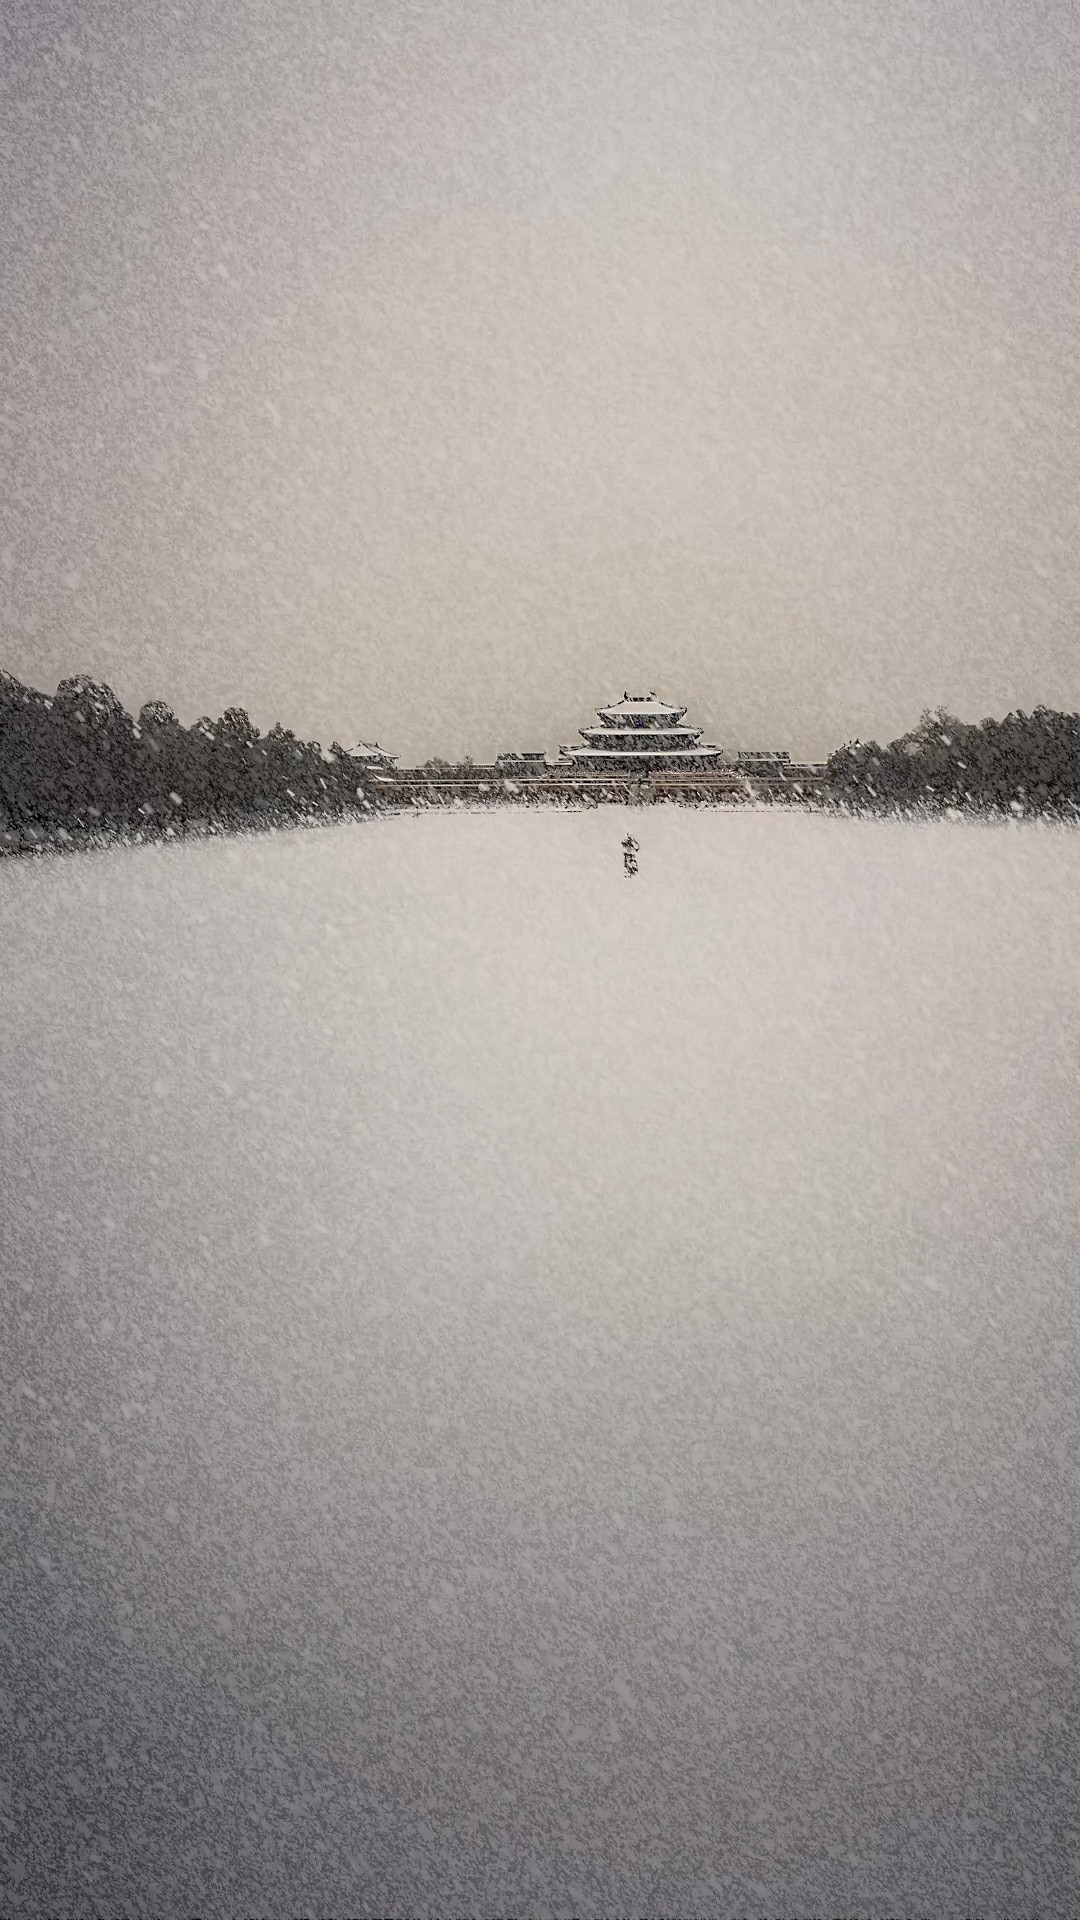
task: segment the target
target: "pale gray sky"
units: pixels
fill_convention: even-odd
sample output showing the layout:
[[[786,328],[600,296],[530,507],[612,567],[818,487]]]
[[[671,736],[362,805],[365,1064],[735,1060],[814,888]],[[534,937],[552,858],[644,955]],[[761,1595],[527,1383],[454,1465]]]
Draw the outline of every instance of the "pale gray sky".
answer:
[[[377,737],[404,757],[558,744],[624,686],[658,687],[724,743],[824,753],[851,733],[893,735],[940,701],[975,719],[1019,705],[1080,706],[1077,508],[1080,447],[1080,17],[1073,0],[997,0],[947,7],[914,0],[609,0],[360,5],[354,0],[181,0],[172,10],[12,0],[2,19],[0,250],[4,319],[1,665],[45,689],[75,670],[105,676],[129,706],[161,695],[186,718],[236,702],[320,739]]]

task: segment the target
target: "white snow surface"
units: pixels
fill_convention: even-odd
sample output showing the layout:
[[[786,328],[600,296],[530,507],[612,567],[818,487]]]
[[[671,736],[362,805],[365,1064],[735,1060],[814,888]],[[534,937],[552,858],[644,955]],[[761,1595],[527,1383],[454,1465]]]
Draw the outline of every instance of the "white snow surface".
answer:
[[[330,830],[7,864],[1,869],[0,1238],[9,1308],[0,1362],[3,1487],[0,1908],[6,1914],[947,1914],[1073,1916],[1080,1911],[1078,1513],[1080,1509],[1080,835],[1036,826],[902,825],[751,810],[412,815]],[[641,844],[639,875],[624,877],[620,842],[630,824]]]

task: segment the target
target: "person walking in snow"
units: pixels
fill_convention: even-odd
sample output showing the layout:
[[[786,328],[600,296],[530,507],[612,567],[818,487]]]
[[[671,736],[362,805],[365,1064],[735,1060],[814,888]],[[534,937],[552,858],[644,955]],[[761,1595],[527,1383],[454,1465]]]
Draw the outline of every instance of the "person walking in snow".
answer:
[[[622,842],[624,861],[624,871],[627,877],[633,876],[638,870],[636,855],[639,849],[639,844],[629,832]]]

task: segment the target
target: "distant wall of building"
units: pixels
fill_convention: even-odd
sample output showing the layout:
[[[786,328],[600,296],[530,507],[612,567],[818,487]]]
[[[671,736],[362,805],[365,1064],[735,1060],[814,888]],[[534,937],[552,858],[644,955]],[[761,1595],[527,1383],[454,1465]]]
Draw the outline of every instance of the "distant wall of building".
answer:
[[[502,759],[498,764],[440,768],[393,768],[370,775],[371,784],[387,802],[406,805],[466,802],[477,804],[649,804],[665,802],[735,804],[762,797],[795,800],[810,796],[823,785],[824,768],[789,761],[785,767],[754,772],[735,766],[696,771],[598,774],[556,764],[509,767]]]

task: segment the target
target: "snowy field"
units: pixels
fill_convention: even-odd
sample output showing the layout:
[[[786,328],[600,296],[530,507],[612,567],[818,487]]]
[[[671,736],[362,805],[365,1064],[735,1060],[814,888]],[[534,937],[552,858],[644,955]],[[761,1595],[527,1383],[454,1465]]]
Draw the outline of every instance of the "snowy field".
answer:
[[[0,871],[3,1270],[9,1304],[0,1360],[3,1490],[0,1909],[6,1915],[640,1915],[1070,1916],[1080,1913],[1080,835],[1034,826],[909,826],[754,811],[409,816],[340,829],[5,865]],[[641,873],[624,879],[618,841],[633,823]]]

